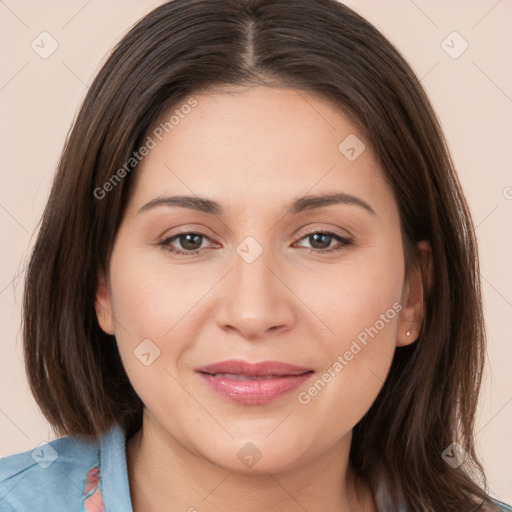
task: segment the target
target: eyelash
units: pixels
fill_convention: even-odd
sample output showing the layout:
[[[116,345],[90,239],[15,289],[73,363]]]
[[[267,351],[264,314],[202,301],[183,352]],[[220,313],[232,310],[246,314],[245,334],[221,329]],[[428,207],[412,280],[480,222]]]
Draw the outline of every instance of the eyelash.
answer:
[[[335,252],[339,251],[353,244],[353,240],[341,236],[335,233],[327,231],[312,231],[304,235],[299,239],[302,240],[316,234],[328,235],[341,243],[340,247],[324,249],[319,249],[304,247],[302,247],[312,253],[321,254]],[[190,256],[198,254],[202,249],[186,251],[177,250],[171,245],[172,241],[186,235],[198,235],[209,240],[211,239],[204,233],[191,231],[176,234],[161,241],[157,245],[161,247],[166,251],[177,255]]]

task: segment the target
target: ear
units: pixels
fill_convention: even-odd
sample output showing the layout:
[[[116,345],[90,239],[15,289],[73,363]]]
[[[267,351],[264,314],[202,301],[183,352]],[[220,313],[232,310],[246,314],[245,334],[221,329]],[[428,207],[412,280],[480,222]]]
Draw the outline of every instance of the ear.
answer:
[[[102,330],[107,334],[114,335],[115,331],[115,324],[112,309],[109,288],[105,271],[103,269],[99,269],[97,274],[98,278],[95,300],[95,308],[98,322]]]
[[[416,247],[416,256],[415,261],[411,262],[410,266],[405,277],[401,303],[402,307],[398,324],[398,331],[396,343],[397,346],[405,346],[411,344],[418,338],[424,319],[425,310],[423,301],[424,291],[424,282],[430,287],[432,276],[432,256],[430,244],[426,241],[419,241]]]

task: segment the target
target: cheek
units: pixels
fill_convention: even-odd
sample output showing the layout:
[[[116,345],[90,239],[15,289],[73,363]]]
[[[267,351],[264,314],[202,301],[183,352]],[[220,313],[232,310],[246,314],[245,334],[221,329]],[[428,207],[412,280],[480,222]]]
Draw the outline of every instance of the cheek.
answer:
[[[364,339],[365,330],[377,325],[379,339],[391,341],[394,346],[394,331],[397,323],[403,284],[403,261],[400,240],[397,240],[398,249],[391,243],[382,246],[380,250],[370,250],[364,252],[350,254],[342,264],[334,266],[325,266],[321,273],[317,272],[314,276],[306,278],[307,284],[298,293],[329,329],[330,335],[325,337],[332,355],[334,350],[341,350],[361,333]]]
[[[311,417],[325,418],[327,410],[333,427],[343,425],[345,430],[352,428],[364,415],[375,399],[384,383],[395,352],[399,313],[403,307],[400,302],[403,283],[403,261],[400,242],[397,248],[391,243],[381,251],[376,251],[368,258],[354,258],[324,278],[323,294],[319,294],[317,285],[305,300],[329,328],[322,338],[322,346],[329,359],[317,376],[317,380],[298,397],[300,402],[310,409]]]
[[[189,266],[175,267],[166,258],[165,252],[159,248],[149,252],[147,247],[133,248],[125,248],[119,247],[118,252],[112,255],[111,280],[114,299],[112,307],[116,318],[126,329],[121,329],[121,334],[129,331],[133,342],[148,337],[161,341],[172,337],[172,333],[190,312],[201,297],[210,289],[215,280],[200,274]]]
[[[303,408],[304,420],[314,424],[309,426],[313,430],[317,429],[326,433],[322,443],[328,444],[336,441],[337,437],[350,431],[361,419],[373,404],[385,381],[395,352],[397,320],[401,306],[398,301],[391,301],[397,296],[390,293],[387,301],[376,292],[374,286],[360,287],[359,294],[351,299],[345,297],[337,302],[339,306],[330,317],[330,326],[337,335],[330,337],[324,336],[323,349],[328,356],[324,366],[318,371],[315,380],[311,382],[310,386],[301,390],[296,398]]]
[[[154,393],[156,384],[170,381],[169,372],[173,375],[176,362],[194,337],[192,331],[195,325],[193,321],[195,304],[208,290],[211,284],[203,281],[191,279],[183,272],[169,272],[169,267],[137,256],[133,251],[129,258],[113,253],[110,277],[113,297],[112,308],[116,323],[116,338],[123,364],[135,390],[143,400],[146,395]]]

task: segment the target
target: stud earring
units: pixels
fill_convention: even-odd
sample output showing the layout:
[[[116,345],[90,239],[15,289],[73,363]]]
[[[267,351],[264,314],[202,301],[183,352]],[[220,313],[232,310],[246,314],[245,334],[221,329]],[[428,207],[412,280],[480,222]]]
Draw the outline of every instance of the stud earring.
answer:
[[[411,332],[409,329],[406,333],[406,335],[408,338],[411,334]]]

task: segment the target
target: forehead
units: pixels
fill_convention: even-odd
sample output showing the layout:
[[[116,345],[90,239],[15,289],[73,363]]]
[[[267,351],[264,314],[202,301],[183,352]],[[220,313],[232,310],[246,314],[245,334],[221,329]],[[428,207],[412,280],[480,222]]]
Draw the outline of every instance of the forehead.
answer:
[[[159,194],[182,193],[221,198],[231,203],[248,204],[252,201],[262,206],[269,203],[280,205],[287,198],[332,190],[358,195],[365,194],[367,198],[386,202],[390,207],[391,193],[372,155],[371,150],[360,132],[341,109],[324,99],[302,90],[283,88],[254,87],[250,88],[211,89],[191,95],[162,114],[148,134],[156,142],[135,171],[135,207]]]

